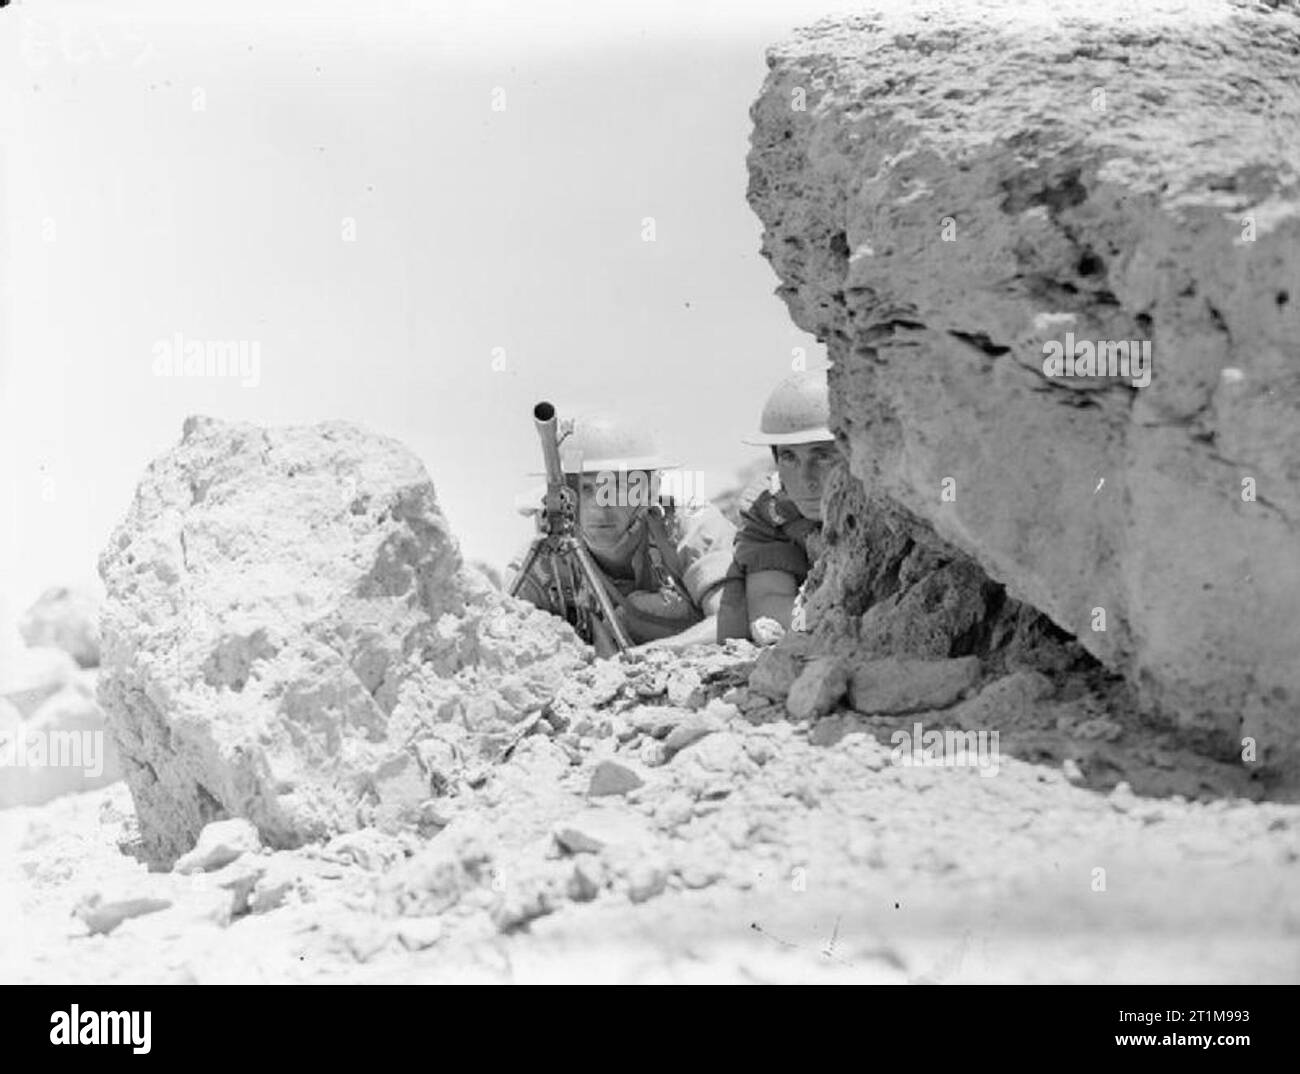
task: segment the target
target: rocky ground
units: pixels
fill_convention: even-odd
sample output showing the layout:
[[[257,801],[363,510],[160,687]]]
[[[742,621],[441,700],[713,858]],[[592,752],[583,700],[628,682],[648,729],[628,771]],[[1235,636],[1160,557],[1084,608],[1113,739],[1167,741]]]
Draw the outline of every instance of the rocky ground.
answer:
[[[125,784],[0,812],[0,980],[20,982],[604,981],[625,982],[1295,981],[1300,978],[1300,807],[1267,800],[1241,769],[1196,757],[1150,731],[1035,698],[1022,677],[1008,676],[941,713],[867,717],[849,711],[803,722],[750,686],[756,652],[749,645],[593,663],[568,680],[550,704],[522,719],[494,758],[466,769],[438,800],[424,830],[365,828],[291,850],[269,850],[245,820],[218,821],[170,872],[152,872],[138,859],[139,829]],[[894,761],[889,734],[920,719],[928,727],[984,721],[995,706],[1002,737],[996,775],[971,767],[908,766]]]

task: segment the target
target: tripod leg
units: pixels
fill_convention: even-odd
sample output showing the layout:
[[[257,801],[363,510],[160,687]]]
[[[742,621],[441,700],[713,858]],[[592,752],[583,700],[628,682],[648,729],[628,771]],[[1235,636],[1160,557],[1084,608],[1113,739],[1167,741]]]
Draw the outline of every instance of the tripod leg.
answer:
[[[552,573],[558,596],[558,613],[561,618],[568,619],[568,599],[566,595],[566,581],[571,588],[571,584],[566,577],[566,572],[560,556],[552,553],[550,557]]]
[[[543,542],[541,538],[537,538],[532,543],[525,557],[520,570],[511,583],[509,593],[512,597],[517,596],[519,591],[527,580],[538,558]]]
[[[615,614],[615,610],[586,548],[578,541],[572,547],[572,552],[583,574],[585,582],[593,591],[601,612],[602,617],[620,651],[630,649],[632,644]]]

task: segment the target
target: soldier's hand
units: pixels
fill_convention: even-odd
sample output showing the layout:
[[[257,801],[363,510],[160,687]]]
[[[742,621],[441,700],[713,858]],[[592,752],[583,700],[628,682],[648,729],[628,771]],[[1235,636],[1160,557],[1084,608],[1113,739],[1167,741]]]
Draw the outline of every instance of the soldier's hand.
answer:
[[[777,620],[767,617],[763,617],[754,621],[751,627],[751,633],[754,643],[761,646],[773,645],[781,639],[786,631]]]

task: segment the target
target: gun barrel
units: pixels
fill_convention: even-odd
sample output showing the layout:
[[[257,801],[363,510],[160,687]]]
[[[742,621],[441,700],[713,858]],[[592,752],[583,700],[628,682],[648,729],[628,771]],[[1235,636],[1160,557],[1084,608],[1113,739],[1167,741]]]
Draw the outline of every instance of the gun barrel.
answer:
[[[541,442],[548,486],[553,488],[563,483],[563,474],[559,450],[557,432],[558,421],[555,407],[549,402],[541,401],[533,409],[534,422]]]

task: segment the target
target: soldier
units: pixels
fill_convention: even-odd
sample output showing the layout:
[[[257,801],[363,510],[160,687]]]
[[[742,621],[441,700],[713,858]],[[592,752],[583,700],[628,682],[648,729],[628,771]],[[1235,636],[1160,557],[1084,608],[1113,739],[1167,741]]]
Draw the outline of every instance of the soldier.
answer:
[[[675,467],[660,454],[652,436],[609,416],[575,418],[572,431],[560,444],[564,473],[578,475],[580,534],[605,582],[618,619],[635,647],[683,648],[691,644],[715,642],[717,634],[716,618],[736,529],[712,504],[678,504],[660,494],[660,471]],[[548,565],[538,561],[517,595],[557,615]],[[609,632],[601,629],[599,637],[587,639],[602,657],[616,651]],[[517,574],[526,548],[509,565]]]
[[[821,549],[821,496],[826,476],[840,458],[829,424],[828,390],[825,373],[800,373],[786,379],[773,390],[764,407],[758,435],[745,442],[770,447],[777,469],[746,490],[739,505],[741,522],[718,616],[718,642],[735,637],[770,643],[791,627],[796,597]]]

